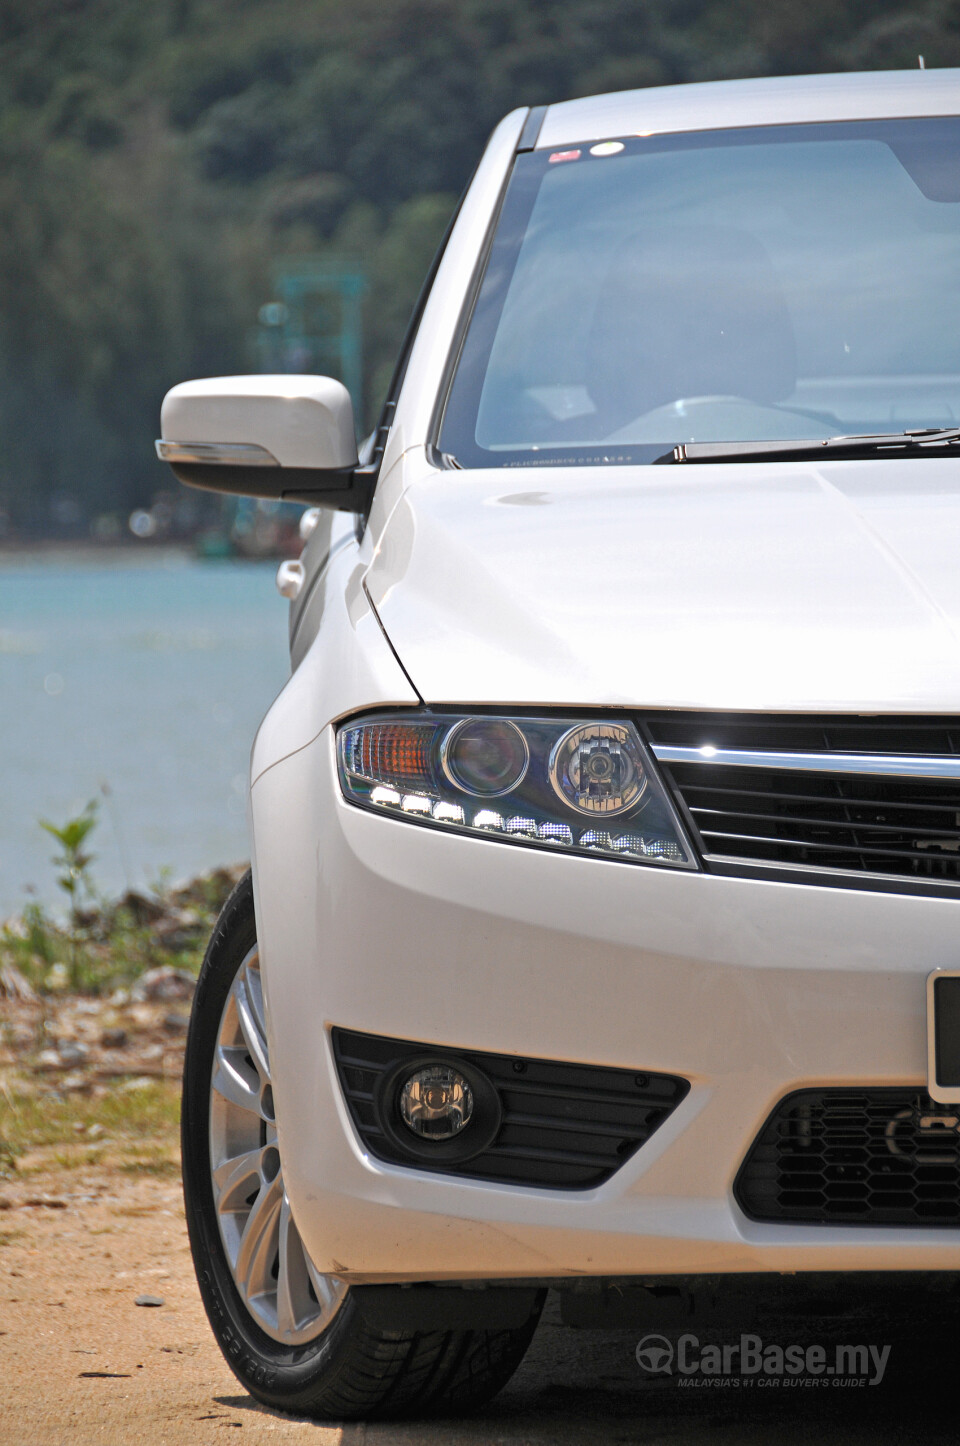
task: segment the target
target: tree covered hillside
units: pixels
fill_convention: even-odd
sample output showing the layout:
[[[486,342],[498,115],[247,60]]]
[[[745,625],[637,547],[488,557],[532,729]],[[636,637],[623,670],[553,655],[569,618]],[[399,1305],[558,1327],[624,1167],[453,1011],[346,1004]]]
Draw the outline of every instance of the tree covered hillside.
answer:
[[[261,303],[270,299],[270,265],[277,257],[309,252],[358,263],[366,274],[366,423],[371,420],[416,290],[452,206],[492,126],[510,108],[606,90],[751,74],[914,66],[921,51],[929,66],[960,64],[960,0],[920,0],[911,8],[886,0],[644,0],[248,0],[0,0],[0,508],[17,531],[87,530],[103,514],[125,515],[166,480],[152,453],[160,399],[170,383],[188,376],[252,369],[248,338]]]

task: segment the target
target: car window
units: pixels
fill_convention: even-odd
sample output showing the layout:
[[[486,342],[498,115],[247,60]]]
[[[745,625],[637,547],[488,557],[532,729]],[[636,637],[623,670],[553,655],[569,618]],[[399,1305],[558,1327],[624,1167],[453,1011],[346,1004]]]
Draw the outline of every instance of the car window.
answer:
[[[679,443],[804,438],[960,424],[960,119],[802,125],[589,143],[518,156],[445,410],[438,445],[462,466],[650,462]]]

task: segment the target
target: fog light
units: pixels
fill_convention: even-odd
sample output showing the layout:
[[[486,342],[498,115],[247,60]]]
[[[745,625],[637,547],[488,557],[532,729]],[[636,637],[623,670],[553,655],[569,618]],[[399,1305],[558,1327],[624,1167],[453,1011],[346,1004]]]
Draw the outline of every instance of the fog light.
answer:
[[[405,1125],[417,1136],[434,1140],[448,1140],[459,1134],[470,1121],[474,1106],[472,1090],[466,1079],[454,1069],[444,1065],[436,1065],[419,1069],[408,1077],[401,1086],[399,1097],[400,1115]]]

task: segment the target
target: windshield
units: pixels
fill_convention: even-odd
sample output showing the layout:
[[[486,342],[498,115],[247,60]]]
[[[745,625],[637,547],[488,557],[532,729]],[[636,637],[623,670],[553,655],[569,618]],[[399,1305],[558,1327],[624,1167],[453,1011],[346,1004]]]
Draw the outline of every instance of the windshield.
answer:
[[[813,438],[960,424],[960,118],[772,127],[587,143],[518,156],[444,413],[438,448],[464,466],[649,463],[679,443]]]

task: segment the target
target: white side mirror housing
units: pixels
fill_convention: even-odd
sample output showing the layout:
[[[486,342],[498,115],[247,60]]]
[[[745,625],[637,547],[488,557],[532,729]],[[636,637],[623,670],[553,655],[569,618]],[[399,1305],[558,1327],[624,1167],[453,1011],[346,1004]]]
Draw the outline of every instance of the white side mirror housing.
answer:
[[[216,378],[184,382],[167,393],[161,408],[161,438],[156,445],[157,454],[185,484],[206,489],[266,498],[304,501],[352,511],[363,511],[369,496],[369,479],[359,467],[352,404],[346,388],[334,378],[283,374]]]

